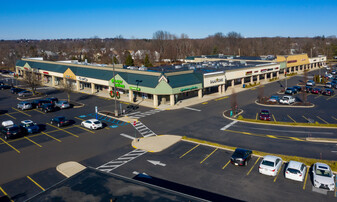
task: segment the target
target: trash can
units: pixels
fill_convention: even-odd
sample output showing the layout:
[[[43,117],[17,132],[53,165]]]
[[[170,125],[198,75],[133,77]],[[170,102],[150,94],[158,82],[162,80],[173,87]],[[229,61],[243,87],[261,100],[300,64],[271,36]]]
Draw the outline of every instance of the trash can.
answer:
[[[243,88],[245,88],[245,84],[243,84]]]

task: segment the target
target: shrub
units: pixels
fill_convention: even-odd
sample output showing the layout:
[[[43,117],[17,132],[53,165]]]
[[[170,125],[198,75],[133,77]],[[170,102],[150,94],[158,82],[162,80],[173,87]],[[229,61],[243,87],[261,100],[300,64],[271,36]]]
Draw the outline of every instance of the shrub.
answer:
[[[237,119],[242,120],[243,118],[242,114],[241,116],[240,114]]]

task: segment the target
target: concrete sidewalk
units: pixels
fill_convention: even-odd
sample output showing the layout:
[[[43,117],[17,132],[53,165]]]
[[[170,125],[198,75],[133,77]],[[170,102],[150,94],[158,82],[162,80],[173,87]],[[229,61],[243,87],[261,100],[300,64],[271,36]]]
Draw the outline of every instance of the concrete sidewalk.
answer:
[[[139,138],[137,138],[132,141],[132,145],[134,148],[144,150],[150,152],[159,152],[164,150],[180,141],[182,137],[181,136],[173,135],[157,135],[159,136],[154,136]]]

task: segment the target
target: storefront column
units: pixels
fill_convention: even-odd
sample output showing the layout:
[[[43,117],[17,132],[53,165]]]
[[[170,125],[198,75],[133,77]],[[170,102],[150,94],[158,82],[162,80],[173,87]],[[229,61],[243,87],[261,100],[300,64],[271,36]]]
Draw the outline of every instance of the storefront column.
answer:
[[[271,72],[270,75],[270,79],[273,79],[273,72]]]
[[[260,75],[257,75],[257,82],[261,81],[260,80]]]
[[[80,91],[80,81],[78,80],[76,80],[76,90],[79,91]]]
[[[222,87],[222,93],[225,93],[225,88],[226,90],[225,85],[226,84],[223,84]]]
[[[244,78],[241,78],[241,84],[244,84]]]
[[[132,102],[133,100],[133,91],[131,90],[129,90],[129,101]]]
[[[234,79],[231,81],[231,87],[234,87],[235,84]]]
[[[154,107],[158,107],[158,95],[154,94],[153,95],[153,99]]]
[[[279,72],[276,72],[276,77],[279,78]]]
[[[93,83],[91,83],[91,93],[94,94],[95,92],[95,84]]]
[[[267,81],[267,74],[268,73],[264,74],[264,80]]]
[[[222,92],[221,93],[222,89],[220,84],[218,87],[218,94],[221,94]]]
[[[253,83],[253,76],[251,76],[250,79],[250,83]]]
[[[199,89],[198,92],[198,98],[202,98],[203,97],[202,90],[203,89]]]
[[[174,106],[175,102],[173,93],[171,96],[170,94],[170,105],[173,106]]]
[[[52,86],[55,86],[55,76],[52,76]]]

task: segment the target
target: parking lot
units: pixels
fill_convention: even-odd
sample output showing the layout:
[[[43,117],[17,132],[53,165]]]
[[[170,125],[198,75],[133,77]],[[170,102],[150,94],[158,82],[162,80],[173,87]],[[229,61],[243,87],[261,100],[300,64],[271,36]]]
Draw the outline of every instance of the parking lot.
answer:
[[[254,156],[249,162],[247,167],[243,166],[235,166],[230,163],[230,159],[232,152],[230,151],[193,143],[181,141],[170,148],[160,153],[148,153],[130,162],[123,167],[117,168],[114,172],[127,176],[132,177],[134,172],[144,173],[156,179],[156,184],[158,184],[158,178],[162,180],[162,184],[159,185],[175,190],[167,180],[169,180],[182,185],[186,184],[199,189],[237,199],[247,201],[267,201],[272,198],[276,201],[284,201],[285,196],[290,201],[303,200],[332,201],[336,200],[336,192],[330,192],[321,189],[317,189],[312,186],[311,171],[306,176],[304,182],[300,182],[289,180],[284,177],[284,170],[287,164],[283,164],[281,170],[276,177],[264,176],[257,171],[262,158]],[[149,160],[158,161],[166,166],[153,165],[147,161]],[[193,193],[200,197],[213,200],[206,195],[202,197],[198,193]]]

